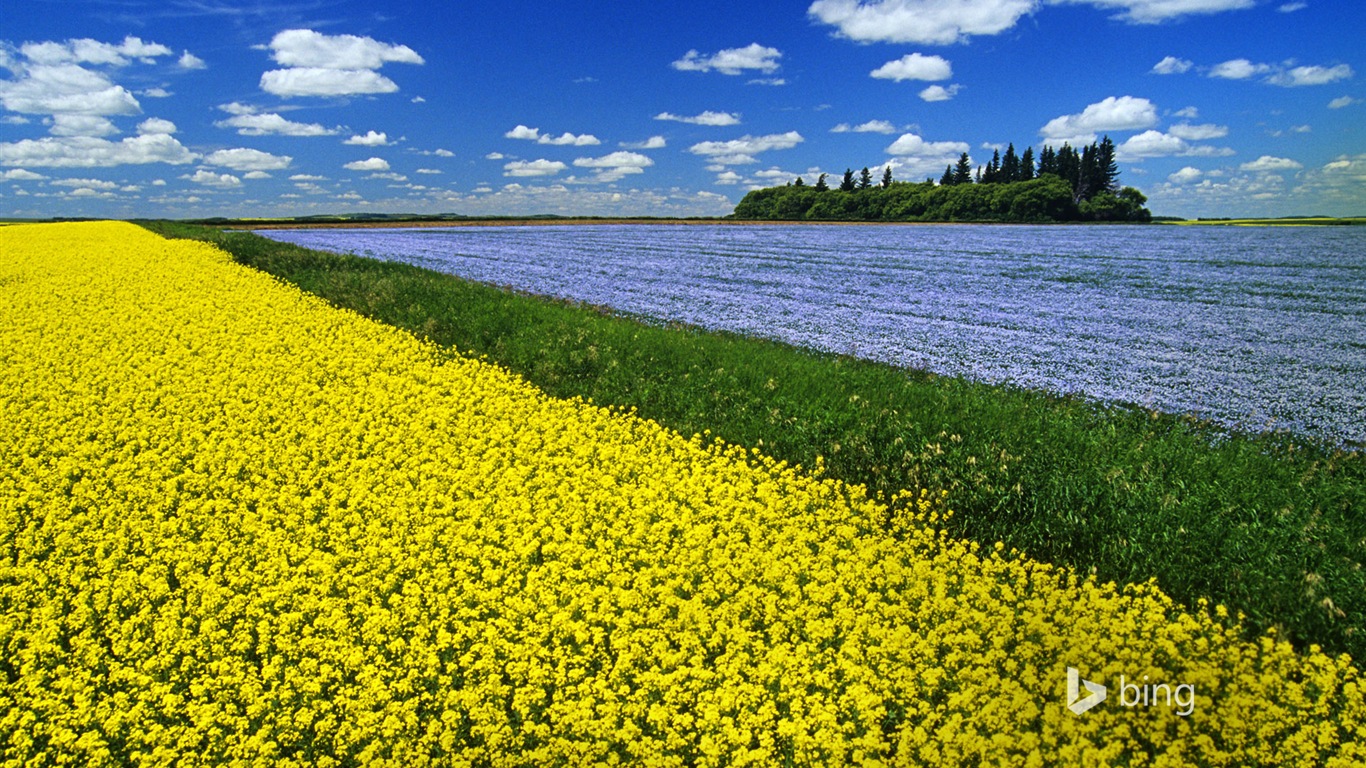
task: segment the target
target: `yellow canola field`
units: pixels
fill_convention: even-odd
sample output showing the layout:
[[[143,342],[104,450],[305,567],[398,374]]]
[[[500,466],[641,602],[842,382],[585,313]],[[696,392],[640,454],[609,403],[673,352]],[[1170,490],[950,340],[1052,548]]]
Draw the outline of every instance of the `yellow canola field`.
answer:
[[[652,765],[1301,765],[1366,763],[1366,711],[1360,674],[1348,659],[1295,651],[1272,638],[1243,643],[1228,621],[1180,609],[1153,587],[1116,589],[1056,568],[950,540],[934,530],[938,505],[924,493],[894,518],[860,491],[736,448],[679,436],[632,415],[546,396],[509,373],[351,314],[236,264],[206,244],[164,240],[126,223],[5,226],[0,232],[0,763],[7,765]],[[1108,687],[1109,697],[1081,715],[1068,709],[1068,667]],[[1187,714],[1159,694],[1138,705],[1137,684],[1187,685],[1195,694]]]

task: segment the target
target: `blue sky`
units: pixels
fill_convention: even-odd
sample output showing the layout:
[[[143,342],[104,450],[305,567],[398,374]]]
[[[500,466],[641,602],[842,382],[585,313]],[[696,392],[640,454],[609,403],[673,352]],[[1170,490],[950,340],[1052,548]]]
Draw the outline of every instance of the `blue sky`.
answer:
[[[728,213],[749,188],[890,164],[897,179],[936,178],[962,150],[984,163],[996,148],[1075,144],[1108,134],[1119,146],[1121,181],[1147,193],[1154,213],[1184,216],[1366,215],[1366,7],[1358,0],[827,0],[788,3],[650,2],[355,3],[331,2],[226,3],[218,0],[31,0],[7,4],[0,32],[0,216],[277,216],[364,211],[467,214],[712,215]]]

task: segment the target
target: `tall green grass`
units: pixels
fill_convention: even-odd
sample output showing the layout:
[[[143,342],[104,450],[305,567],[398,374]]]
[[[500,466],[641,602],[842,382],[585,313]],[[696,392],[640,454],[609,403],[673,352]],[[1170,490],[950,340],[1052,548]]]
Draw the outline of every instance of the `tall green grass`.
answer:
[[[950,493],[953,533],[989,544],[999,541],[1039,559],[1072,566],[1103,580],[1138,582],[1154,579],[1171,595],[1191,605],[1205,597],[1244,614],[1252,632],[1276,627],[1284,638],[1366,658],[1366,465],[1363,455],[1284,435],[1229,435],[1195,419],[1003,386],[993,386],[794,348],[780,343],[620,317],[605,309],[531,296],[401,264],[316,252],[254,236],[166,223],[146,223],[154,232],[214,241],[241,263],[262,270],[341,306],[506,366],[552,394],[635,408],[641,414],[687,435],[707,430],[729,442],[761,448],[770,455],[809,468],[823,462],[826,473],[888,496],[903,488],[943,489]]]

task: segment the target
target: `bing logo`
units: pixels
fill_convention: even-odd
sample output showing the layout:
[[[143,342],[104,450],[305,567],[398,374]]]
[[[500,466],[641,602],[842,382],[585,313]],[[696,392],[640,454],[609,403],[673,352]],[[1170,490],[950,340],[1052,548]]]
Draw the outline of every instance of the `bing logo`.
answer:
[[[1189,684],[1171,685],[1164,683],[1147,684],[1148,677],[1144,675],[1142,684],[1129,682],[1122,674],[1119,678],[1119,705],[1125,707],[1137,707],[1166,706],[1175,710],[1175,714],[1182,717],[1191,715],[1194,711],[1196,694],[1194,686]],[[1075,715],[1080,715],[1107,700],[1107,686],[1081,678],[1078,668],[1068,666],[1067,671],[1067,706]],[[1083,687],[1088,695],[1082,696]]]

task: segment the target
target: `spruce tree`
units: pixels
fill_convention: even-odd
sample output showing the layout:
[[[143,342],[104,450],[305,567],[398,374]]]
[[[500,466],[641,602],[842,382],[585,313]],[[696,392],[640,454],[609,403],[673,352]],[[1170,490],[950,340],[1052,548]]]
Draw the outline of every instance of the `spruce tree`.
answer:
[[[854,175],[852,169],[846,169],[841,183],[839,187],[840,191],[849,192],[854,191],[856,187],[854,179]]]
[[[890,164],[885,167],[880,186],[885,189],[890,187],[893,181],[892,172]]]
[[[1032,180],[1035,176],[1035,165],[1032,147],[1028,147],[1020,157],[1019,172],[1019,180],[1024,181]]]
[[[1087,146],[1083,147],[1077,172],[1077,180],[1074,186],[1075,196],[1078,201],[1090,200],[1099,190],[1099,169],[1097,159],[1098,151],[1097,146],[1094,142]]]
[[[1064,143],[1063,147],[1057,151],[1055,173],[1069,183],[1072,189],[1075,201],[1078,185],[1078,175],[1080,168],[1080,159],[1069,143]]]
[[[1009,144],[1006,152],[1001,161],[999,180],[1005,183],[1011,183],[1022,180],[1020,176],[1020,160],[1015,151],[1013,143]]]
[[[1119,173],[1115,156],[1116,149],[1112,140],[1106,135],[1099,144],[1096,155],[1096,173],[1097,193],[1104,191],[1114,192],[1119,189],[1118,181]]]
[[[999,150],[995,150],[993,154],[993,160],[982,170],[982,181],[985,183],[997,183],[1003,180],[1000,176],[1001,158]]]
[[[805,185],[804,179],[800,176],[798,176],[793,183],[793,186],[798,187],[804,187]]]
[[[940,186],[951,186],[955,184],[954,169],[952,165],[948,165],[943,176],[941,178],[939,182]]]
[[[1057,163],[1057,156],[1056,152],[1051,145],[1045,145],[1040,153],[1036,172],[1036,176],[1041,176],[1047,174],[1059,175]]]
[[[827,174],[821,173],[819,176],[814,188],[817,191],[823,192],[829,189],[827,182],[826,183]]]
[[[968,153],[963,152],[954,170],[954,184],[965,184],[972,183],[972,164]]]
[[[864,167],[860,173],[858,185],[858,190],[864,190],[870,188],[872,185],[872,180],[871,173],[868,167]]]

